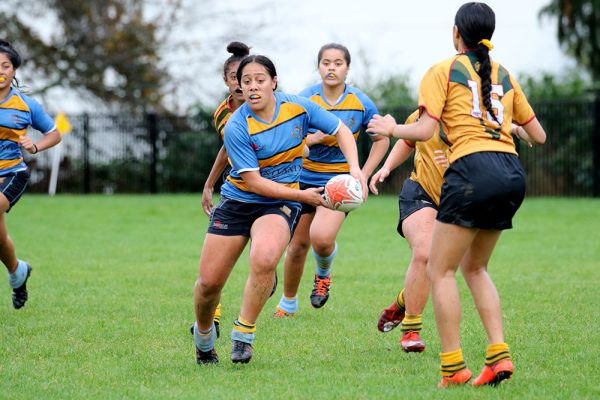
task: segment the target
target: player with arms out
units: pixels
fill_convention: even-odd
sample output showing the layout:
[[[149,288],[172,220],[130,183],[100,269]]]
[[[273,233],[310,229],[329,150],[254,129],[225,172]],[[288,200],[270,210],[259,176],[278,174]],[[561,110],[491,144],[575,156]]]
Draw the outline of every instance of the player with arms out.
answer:
[[[345,213],[322,206],[315,207],[309,204],[304,204],[298,226],[288,247],[284,263],[284,291],[274,315],[276,317],[294,316],[298,308],[297,292],[304,269],[305,260],[311,243],[316,264],[313,289],[310,297],[312,306],[316,308],[322,307],[328,300],[331,281],[330,270],[337,251],[336,237],[346,217]],[[346,77],[349,71],[351,57],[347,48],[341,44],[331,43],[322,46],[318,53],[318,68],[323,81],[302,91],[299,95],[307,98],[338,116],[351,130],[355,138],[366,129],[368,121],[378,112],[372,101],[358,89],[346,84]],[[317,130],[309,134],[307,141],[310,153],[303,163],[300,181],[302,188],[323,187],[332,177],[349,172],[350,168],[335,136],[327,136]],[[383,158],[389,146],[389,139],[375,135],[369,135],[373,143],[369,156],[362,169],[364,176],[369,177]]]
[[[488,338],[485,365],[481,373],[473,382],[473,386],[494,385],[512,376],[513,365],[508,345],[504,341],[501,307],[498,292],[488,273],[488,262],[503,229],[512,229],[512,218],[523,201],[525,192],[525,175],[517,155],[511,133],[513,121],[524,128],[528,142],[538,144],[545,142],[546,135],[519,85],[503,66],[490,59],[489,53],[493,48],[490,41],[495,29],[495,13],[485,3],[471,2],[460,7],[456,15],[453,30],[453,41],[458,54],[431,67],[420,84],[419,97],[420,119],[415,124],[397,125],[392,116],[377,116],[370,122],[368,131],[409,140],[429,140],[440,120],[446,128],[450,146],[449,166],[442,189],[438,213],[433,230],[428,266],[436,322],[441,340],[441,379],[439,387],[465,384],[473,377],[464,360],[460,342],[461,305],[455,275],[459,266],[473,297]]]
[[[29,173],[26,165],[23,161],[21,147],[32,155],[50,148],[61,142],[61,136],[54,123],[53,119],[47,114],[39,103],[19,90],[19,84],[16,78],[16,72],[21,64],[21,57],[8,41],[0,39],[0,139],[2,143],[0,154],[0,259],[8,270],[9,278],[9,284],[12,289],[12,301],[14,309],[19,309],[23,307],[28,299],[28,291],[26,285],[32,269],[26,262],[17,259],[14,244],[9,235],[5,220],[5,215],[18,201],[25,190],[29,179]],[[29,126],[41,132],[45,136],[35,144],[26,133]]]
[[[318,129],[327,134],[336,135],[350,166],[350,173],[366,188],[365,179],[359,167],[356,145],[351,132],[337,117],[305,98],[275,92],[277,85],[277,75],[274,64],[266,56],[252,55],[241,60],[237,75],[246,103],[233,113],[225,128],[225,146],[232,164],[232,170],[222,188],[220,202],[213,210],[200,258],[199,275],[195,287],[195,301],[196,323],[193,329],[197,363],[203,364],[219,362],[214,346],[216,337],[213,317],[223,286],[246,245],[251,239],[249,275],[244,292],[240,314],[233,324],[231,360],[235,363],[247,363],[251,360],[257,319],[273,287],[274,271],[291,237],[303,203],[319,206],[326,204],[317,187],[299,191],[299,178],[308,128]]]
[[[374,174],[370,182],[370,189],[374,194],[378,195],[377,184],[383,182],[393,170],[407,160],[415,150],[414,169],[409,178],[405,180],[398,201],[400,218],[397,228],[398,233],[407,239],[412,255],[405,279],[404,286],[392,304],[381,313],[377,326],[379,331],[388,332],[401,324],[402,337],[400,343],[404,352],[423,352],[426,346],[420,335],[423,326],[422,315],[429,296],[429,282],[427,276],[427,264],[431,242],[431,235],[437,212],[444,173],[447,167],[447,153],[448,145],[445,131],[440,123],[436,128],[432,138],[426,141],[418,141],[398,140],[392,149],[381,169]],[[418,119],[419,111],[417,110],[408,117],[406,124],[414,123]]]

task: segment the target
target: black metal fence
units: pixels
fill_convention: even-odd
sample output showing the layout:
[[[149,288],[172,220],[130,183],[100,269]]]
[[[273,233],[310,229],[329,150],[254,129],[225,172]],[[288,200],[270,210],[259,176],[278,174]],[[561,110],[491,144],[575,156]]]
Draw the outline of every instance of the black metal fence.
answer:
[[[212,118],[209,114],[179,117],[152,114],[140,115],[84,115],[70,116],[73,132],[64,136],[59,152],[60,165],[57,188],[58,193],[130,193],[201,192],[221,142],[211,125]],[[528,174],[528,196],[600,196],[600,97],[594,101],[584,100],[560,100],[533,104],[537,116],[546,130],[548,137],[546,145],[529,148],[521,143],[518,149],[523,164]],[[48,190],[52,161],[55,149],[32,156],[25,156],[31,171],[30,192],[44,192]],[[408,162],[395,171],[380,189],[385,193],[398,193],[404,180],[412,170],[412,164]],[[362,134],[359,140],[359,152],[363,161],[368,154],[371,141]],[[389,111],[399,122],[403,121],[414,109],[409,107]]]

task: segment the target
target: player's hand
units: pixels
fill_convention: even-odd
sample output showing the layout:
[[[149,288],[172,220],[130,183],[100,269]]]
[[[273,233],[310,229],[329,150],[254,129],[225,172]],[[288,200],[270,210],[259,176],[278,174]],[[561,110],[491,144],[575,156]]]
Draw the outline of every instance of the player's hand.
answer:
[[[328,135],[324,134],[322,131],[318,130],[316,132],[308,134],[307,137],[307,141],[306,143],[308,147],[310,147],[316,144],[321,144]]]
[[[368,197],[368,188],[366,179],[362,171],[359,167],[351,167],[350,171],[350,175],[351,175],[360,182],[363,195],[363,202],[367,203],[366,202]]]
[[[202,204],[203,210],[207,216],[210,216],[210,214],[213,208],[212,198],[213,192],[213,187],[206,187],[206,185],[203,189],[202,196]]]
[[[449,164],[448,158],[445,151],[443,150],[434,150],[434,161],[439,165],[445,168],[448,168]]]
[[[389,114],[383,116],[375,114],[368,124],[367,132],[370,133],[388,137],[393,137],[393,132],[397,124],[394,118]]]
[[[385,167],[383,167],[371,177],[369,188],[373,194],[378,195],[378,190],[376,186],[378,183],[382,183],[388,177],[390,173],[389,169]]]
[[[328,204],[325,200],[322,194],[324,187],[320,187],[316,188],[308,188],[300,191],[301,193],[301,199],[300,201],[304,203],[315,207],[319,206],[323,206],[329,208],[330,208]]]
[[[19,137],[20,143],[20,144],[25,150],[31,154],[35,154],[37,152],[32,140],[29,136],[25,135]]]

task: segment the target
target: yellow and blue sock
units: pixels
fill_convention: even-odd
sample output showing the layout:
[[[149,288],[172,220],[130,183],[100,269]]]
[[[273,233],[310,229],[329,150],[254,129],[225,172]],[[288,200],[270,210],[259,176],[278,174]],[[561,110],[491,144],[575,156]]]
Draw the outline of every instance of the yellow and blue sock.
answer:
[[[336,256],[338,248],[337,241],[333,251],[329,256],[321,256],[316,253],[313,248],[312,252],[316,262],[316,273],[320,278],[324,278],[328,277],[330,273],[330,269],[333,263],[333,261]]]
[[[511,358],[509,350],[509,346],[505,343],[498,343],[494,344],[489,344],[487,348],[486,355],[486,360],[485,365],[490,366],[502,360]]]
[[[460,349],[450,352],[444,353],[440,353],[441,365],[441,376],[449,377],[466,368],[466,364],[464,360],[461,347]]]
[[[289,298],[283,295],[282,296],[277,307],[282,310],[288,313],[296,313],[298,309],[298,300],[297,296],[293,297],[294,298]]]
[[[196,322],[194,325],[193,335],[195,344],[197,348],[203,352],[207,352],[214,348],[214,346],[217,336],[216,331],[213,324],[208,330],[200,330]]]
[[[252,324],[246,321],[240,317],[234,321],[233,329],[231,335],[232,340],[240,341],[248,344],[252,344],[256,330],[256,324]]]

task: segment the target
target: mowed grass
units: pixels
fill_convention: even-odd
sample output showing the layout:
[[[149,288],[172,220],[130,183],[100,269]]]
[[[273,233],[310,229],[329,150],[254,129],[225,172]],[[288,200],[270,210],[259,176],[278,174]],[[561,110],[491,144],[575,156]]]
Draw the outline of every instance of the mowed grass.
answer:
[[[223,293],[222,337],[216,343],[221,362],[218,366],[196,366],[189,327],[193,320],[193,286],[207,220],[201,210],[200,195],[49,197],[26,194],[6,219],[20,257],[30,262],[34,269],[29,285],[31,298],[23,310],[13,311],[6,282],[0,298],[0,398],[191,399],[274,399],[531,398],[600,398],[597,364],[600,359],[600,201],[592,199],[527,199],[514,221],[515,229],[503,234],[489,267],[502,298],[506,340],[510,344],[516,367],[514,378],[497,388],[463,387],[445,391],[435,389],[439,378],[438,355],[440,348],[431,306],[425,310],[423,335],[428,344],[424,354],[404,354],[399,347],[399,329],[383,335],[375,329],[379,312],[392,301],[403,281],[410,254],[406,242],[396,234],[397,206],[396,197],[371,197],[366,205],[348,218],[339,237],[339,254],[334,266],[331,297],[325,308],[314,310],[309,300],[314,265],[310,257],[299,294],[300,311],[296,319],[276,320],[270,317],[282,292],[281,282],[275,296],[269,300],[258,321],[253,361],[247,365],[234,365],[229,361],[231,324],[239,312],[241,296],[248,269],[247,252],[241,257]],[[467,289],[459,274],[463,305],[462,342],[466,361],[475,374],[484,363],[486,337]],[[281,263],[278,269],[280,280],[283,276]]]

